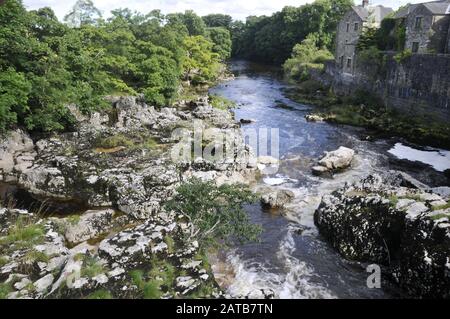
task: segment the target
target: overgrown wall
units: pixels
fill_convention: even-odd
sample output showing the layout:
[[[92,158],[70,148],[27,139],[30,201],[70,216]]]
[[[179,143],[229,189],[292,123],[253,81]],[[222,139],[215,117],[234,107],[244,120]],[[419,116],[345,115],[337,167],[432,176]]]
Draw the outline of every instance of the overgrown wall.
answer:
[[[384,63],[376,63],[372,61],[364,63],[357,62],[353,75],[342,73],[334,62],[328,62],[325,73],[318,77],[320,81],[331,86],[336,94],[349,94],[357,90],[366,90],[380,97],[387,107],[391,107],[412,115],[430,115],[437,119],[450,122],[450,55],[422,54],[415,54],[399,63],[395,61],[393,53],[386,53],[386,59]]]

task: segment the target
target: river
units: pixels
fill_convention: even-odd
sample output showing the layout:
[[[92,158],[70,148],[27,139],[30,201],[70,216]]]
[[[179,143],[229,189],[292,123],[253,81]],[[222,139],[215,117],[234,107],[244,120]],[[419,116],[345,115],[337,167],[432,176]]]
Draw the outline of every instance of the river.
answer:
[[[392,169],[404,171],[430,186],[448,186],[448,180],[441,171],[450,168],[450,152],[412,145],[396,138],[372,140],[366,138],[370,133],[364,129],[332,124],[307,122],[304,117],[313,107],[294,102],[286,96],[286,90],[292,87],[281,78],[279,70],[243,61],[233,61],[230,67],[236,78],[232,81],[221,84],[210,90],[214,94],[218,94],[236,102],[239,107],[234,110],[236,119],[255,119],[254,123],[244,125],[242,129],[279,128],[279,153],[281,164],[277,173],[267,176],[258,181],[259,186],[266,184],[294,191],[296,198],[287,208],[283,216],[266,211],[258,204],[246,207],[252,221],[263,226],[261,242],[241,245],[229,250],[223,258],[232,277],[226,289],[230,297],[259,297],[270,294],[277,298],[401,298],[404,294],[384,279],[381,289],[368,289],[366,282],[367,278],[366,265],[342,259],[320,236],[313,222],[313,214],[320,202],[321,196],[331,192],[344,184],[373,173]],[[332,179],[315,177],[311,173],[311,166],[327,151],[335,150],[341,146],[352,148],[358,153],[351,169],[337,175]]]

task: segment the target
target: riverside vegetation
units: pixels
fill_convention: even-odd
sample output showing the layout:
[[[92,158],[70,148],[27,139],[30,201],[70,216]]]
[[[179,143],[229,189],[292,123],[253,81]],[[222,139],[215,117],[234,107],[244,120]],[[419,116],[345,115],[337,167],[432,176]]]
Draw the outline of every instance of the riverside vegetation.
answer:
[[[337,23],[353,2],[349,0],[319,0],[299,8],[287,7],[269,17],[249,17],[245,24],[220,13],[201,17],[191,11],[165,15],[157,10],[143,14],[124,9],[113,10],[110,18],[104,19],[90,0],[79,0],[61,24],[49,7],[27,12],[19,0],[6,0],[0,7],[0,162],[0,191],[14,185],[0,209],[0,298],[198,298],[227,297],[215,280],[208,257],[212,250],[237,242],[258,240],[261,227],[251,223],[242,206],[256,199],[246,185],[260,168],[250,149],[245,146],[229,108],[235,104],[219,96],[207,96],[207,88],[229,76],[223,63],[231,56],[284,65],[285,73],[299,83],[298,89],[287,93],[297,99],[317,106],[325,119],[339,123],[370,127],[380,131],[448,145],[449,131],[403,120],[363,93],[348,98],[336,97],[312,79],[312,74],[321,72],[331,53]],[[203,129],[216,129],[231,134],[237,146],[231,159],[212,161],[200,158],[174,164],[170,154],[180,140],[170,134],[176,128],[192,129],[197,120],[202,120]],[[389,264],[379,243],[377,223],[354,244],[332,226],[341,221],[339,211],[325,197],[316,213],[316,224],[324,235],[336,233],[331,240],[345,258]],[[407,208],[419,222],[433,220],[442,230],[437,235],[448,234],[448,194],[432,196],[428,187],[420,191],[408,191],[408,195],[427,196],[423,201],[407,202]],[[414,275],[402,278],[410,266],[399,262],[391,273],[400,277],[399,283],[415,295],[443,296],[448,283],[442,281],[436,294],[429,293],[434,288],[427,283],[411,284],[429,264],[429,259],[414,262]],[[404,210],[396,205],[406,199],[397,194],[403,181],[393,185],[372,211],[386,204],[386,211],[401,215]],[[439,263],[427,273],[437,283],[445,269],[445,252],[413,246],[414,252],[436,254]],[[262,198],[263,205],[281,208],[296,196],[290,191],[277,191]],[[364,235],[374,242],[375,252],[382,251],[382,255],[346,255],[346,251],[365,241]],[[379,54],[371,39],[381,37],[368,34],[364,39],[366,55]],[[33,199],[30,206],[16,197],[19,192]],[[338,198],[350,210],[346,193]],[[356,188],[365,203],[367,195]],[[405,51],[397,59],[407,58],[409,53]],[[357,229],[358,224],[348,224],[349,229]],[[398,225],[407,224],[402,218]],[[391,40],[386,47],[396,44]]]

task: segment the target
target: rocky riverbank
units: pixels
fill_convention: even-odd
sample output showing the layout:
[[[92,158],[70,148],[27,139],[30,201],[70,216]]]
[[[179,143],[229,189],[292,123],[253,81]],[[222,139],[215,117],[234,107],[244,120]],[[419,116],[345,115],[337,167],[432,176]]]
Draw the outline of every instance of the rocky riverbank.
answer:
[[[11,195],[0,210],[0,283],[0,295],[5,298],[56,298],[60,297],[79,298],[135,298],[218,297],[221,293],[213,278],[209,264],[201,252],[197,240],[186,235],[192,226],[185,217],[164,210],[163,205],[174,193],[176,187],[189,178],[213,179],[220,183],[246,182],[257,167],[250,151],[243,143],[239,128],[230,112],[213,108],[206,97],[192,102],[180,102],[173,108],[156,109],[145,104],[140,97],[118,97],[109,99],[112,107],[109,111],[83,116],[74,105],[68,107],[76,119],[74,131],[42,138],[31,136],[20,130],[10,132],[0,144],[0,181],[26,192],[36,203],[22,210],[20,200]],[[194,123],[206,131],[211,130],[230,136],[234,146],[232,155],[212,161],[202,158],[180,161],[173,161],[173,155],[181,144],[192,146],[192,136],[173,134],[174,130],[189,132],[194,130]],[[82,210],[67,216],[64,209],[58,210],[63,205],[71,205]]]
[[[390,172],[385,175],[372,175],[356,183],[347,185],[329,195],[324,196],[321,203],[314,216],[316,224],[322,236],[344,257],[348,259],[379,264],[393,280],[413,296],[432,298],[450,298],[450,187],[430,188],[402,173]]]

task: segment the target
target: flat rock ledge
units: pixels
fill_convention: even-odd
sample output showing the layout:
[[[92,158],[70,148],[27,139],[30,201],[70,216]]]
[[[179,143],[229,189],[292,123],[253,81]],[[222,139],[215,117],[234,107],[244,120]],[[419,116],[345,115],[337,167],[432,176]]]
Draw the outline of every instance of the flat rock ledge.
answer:
[[[449,198],[436,193],[401,172],[390,172],[385,175],[372,175],[356,183],[344,187],[324,197],[314,216],[315,223],[323,237],[345,258],[358,261],[376,263],[383,266],[393,281],[399,284],[405,291],[414,296],[428,298],[450,298],[450,211]]]

